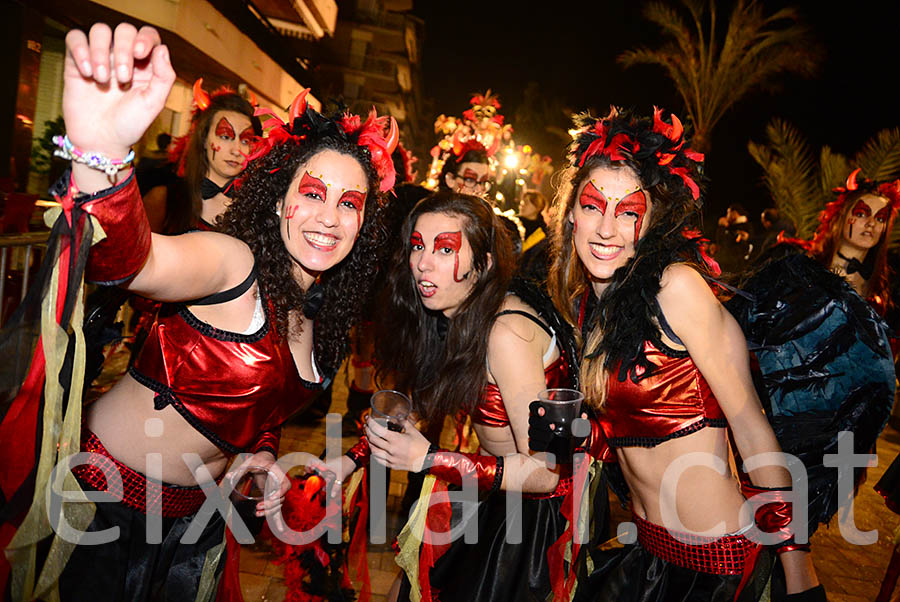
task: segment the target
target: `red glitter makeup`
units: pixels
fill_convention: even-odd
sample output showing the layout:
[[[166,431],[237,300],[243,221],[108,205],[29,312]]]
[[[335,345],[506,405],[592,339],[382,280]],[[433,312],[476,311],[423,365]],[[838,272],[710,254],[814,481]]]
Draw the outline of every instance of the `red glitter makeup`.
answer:
[[[461,248],[461,231],[454,232],[444,232],[437,235],[434,240],[434,248],[433,252],[436,253],[440,250],[446,248],[453,250],[455,255],[454,272],[454,281],[459,282],[464,281],[468,274],[464,275],[462,278],[458,278],[459,259],[459,252]]]
[[[215,131],[215,135],[218,137],[226,137],[231,139],[235,139],[235,131],[233,127],[228,120],[224,117],[222,117],[216,126]]]
[[[636,218],[634,226],[634,244],[638,244],[637,243],[643,220],[646,214],[647,206],[646,197],[643,191],[640,189],[625,196],[617,205],[615,211],[615,216],[617,217],[625,213],[632,213],[636,214]]]
[[[304,195],[315,194],[319,196],[324,203],[327,193],[327,188],[324,182],[320,179],[313,176],[307,171],[302,177],[298,189],[299,194]]]

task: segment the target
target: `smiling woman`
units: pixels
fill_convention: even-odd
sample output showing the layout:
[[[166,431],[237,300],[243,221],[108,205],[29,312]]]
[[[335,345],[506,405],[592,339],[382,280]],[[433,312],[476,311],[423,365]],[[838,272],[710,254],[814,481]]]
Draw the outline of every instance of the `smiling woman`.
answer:
[[[703,156],[690,149],[680,120],[656,108],[650,118],[614,108],[604,119],[581,115],[570,151],[571,163],[558,190],[550,285],[556,307],[583,335],[581,378],[586,402],[597,411],[591,445],[594,455],[617,463],[628,489],[638,541],[595,562],[596,573],[579,583],[576,599],[598,601],[649,600],[757,600],[767,584],[774,554],[744,537],[750,525],[740,511],[746,499],[764,487],[772,493],[789,485],[790,478],[782,460],[738,477],[727,468],[731,455],[729,437],[742,458],[781,450],[753,389],[745,338],[704,279],[716,268],[704,255],[696,227],[701,200],[700,169]],[[791,593],[813,589],[817,582],[806,552],[789,538],[778,545]],[[780,503],[763,506],[757,515],[782,528],[790,521],[790,507]],[[672,472],[698,456],[707,459],[674,479]]]
[[[608,167],[596,167],[590,171],[577,192],[577,200],[568,218],[573,227],[574,243],[584,261],[591,278],[596,281],[610,280],[617,268],[624,266],[633,255],[639,237],[646,232],[650,222],[650,204],[647,200],[649,196],[634,173],[627,169]]]
[[[256,516],[269,515],[278,525],[281,503],[289,484],[276,462],[281,422],[307,405],[332,379],[347,349],[347,336],[374,282],[386,193],[395,180],[390,155],[397,141],[396,122],[371,114],[367,120],[348,114],[325,117],[307,106],[304,91],[291,106],[288,124],[269,118],[270,134],[253,151],[241,183],[221,222],[223,232],[193,232],[179,236],[151,235],[133,173],[122,159],[163,107],[176,74],[155,29],[96,24],[88,34],[75,30],[68,33],[63,106],[69,146],[74,149],[71,177],[60,184],[60,195],[84,225],[89,213],[107,236],[86,253],[85,280],[118,285],[150,298],[171,303],[156,316],[145,343],[126,376],[85,410],[80,450],[92,453],[90,460],[72,470],[84,490],[109,490],[105,473],[118,469],[125,486],[119,502],[98,505],[87,532],[116,526],[119,538],[100,545],[79,545],[36,572],[24,551],[13,565],[14,599],[53,597],[46,591],[36,591],[26,577],[40,574],[39,587],[58,588],[62,599],[211,599],[222,567],[224,520],[217,514],[207,522],[196,544],[180,543],[205,498],[201,485],[220,480],[231,458],[239,452],[250,452],[234,474],[256,465],[267,470],[279,485],[255,506]],[[232,174],[248,138],[249,118],[226,110],[214,112],[202,157],[208,158],[211,178]],[[21,550],[42,542],[16,540],[12,547]],[[147,491],[158,491],[158,507],[148,503]],[[184,457],[197,458],[197,465],[187,466]],[[57,424],[47,426],[51,438]],[[77,447],[77,436],[66,445]]]

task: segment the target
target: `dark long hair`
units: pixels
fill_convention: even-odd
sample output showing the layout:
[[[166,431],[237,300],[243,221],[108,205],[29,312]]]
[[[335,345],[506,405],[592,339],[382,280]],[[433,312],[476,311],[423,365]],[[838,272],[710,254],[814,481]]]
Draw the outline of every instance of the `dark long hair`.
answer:
[[[232,111],[246,115],[250,119],[254,132],[258,136],[263,135],[259,119],[254,114],[254,109],[251,104],[237,93],[229,92],[212,94],[209,106],[194,115],[184,157],[184,176],[194,215],[199,217],[199,208],[202,201],[200,193],[201,185],[209,170],[209,162],[206,150],[206,141],[214,117],[218,111]]]
[[[634,374],[636,366],[649,375],[651,367],[643,354],[644,341],[658,339],[657,306],[652,301],[660,289],[659,281],[666,267],[677,262],[689,263],[702,272],[709,271],[700,251],[699,235],[685,235],[699,223],[700,198],[695,199],[679,178],[668,177],[647,181],[639,164],[632,159],[612,160],[606,155],[591,155],[580,168],[573,165],[565,171],[554,202],[556,206],[551,237],[551,265],[548,284],[554,304],[566,321],[573,325],[577,336],[581,334],[575,309],[589,293],[590,282],[574,247],[573,226],[567,218],[575,203],[577,190],[594,168],[631,169],[648,193],[651,210],[649,227],[636,246],[634,258],[614,273],[612,284],[603,292],[596,315],[586,317],[587,334],[581,342],[584,356],[581,366],[581,380],[587,402],[598,408],[605,402],[607,373],[620,363],[626,373]],[[696,167],[690,166],[690,175],[697,181],[701,179]]]
[[[395,387],[412,395],[417,411],[429,421],[453,414],[462,408],[473,409],[486,382],[486,361],[488,337],[496,314],[507,291],[515,266],[510,239],[489,205],[477,197],[441,190],[420,201],[405,220],[400,235],[403,246],[394,254],[393,267],[387,278],[384,320],[379,320],[376,347],[379,381],[390,373],[395,379]],[[420,300],[409,264],[410,236],[419,217],[431,213],[442,213],[462,217],[464,234],[473,251],[473,274],[477,279],[471,292],[449,321],[439,312],[427,310]]]
[[[242,176],[236,195],[221,219],[222,231],[247,243],[254,254],[261,289],[274,307],[274,323],[279,334],[287,337],[289,332],[288,312],[306,307],[309,314],[309,296],[321,294],[321,306],[315,317],[315,358],[322,374],[334,374],[348,350],[348,331],[359,318],[362,306],[371,293],[383,240],[382,216],[384,212],[377,174],[371,162],[368,150],[343,136],[335,128],[334,133],[304,140],[288,139],[249,165]],[[368,191],[360,232],[348,256],[340,263],[322,274],[319,281],[310,291],[304,292],[291,274],[295,262],[284,245],[280,230],[280,219],[276,212],[285,197],[296,174],[315,154],[328,149],[353,157],[361,166],[366,174]]]

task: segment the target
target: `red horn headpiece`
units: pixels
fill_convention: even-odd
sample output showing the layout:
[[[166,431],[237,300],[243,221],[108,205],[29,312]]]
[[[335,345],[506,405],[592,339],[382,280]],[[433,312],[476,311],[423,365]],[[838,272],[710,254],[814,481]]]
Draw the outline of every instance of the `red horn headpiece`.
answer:
[[[198,78],[193,85],[193,101],[195,106],[201,111],[202,111],[209,107],[211,100],[209,94],[202,88],[203,78]]]
[[[311,89],[307,88],[301,91],[295,98],[290,107],[288,113],[288,125],[292,124],[294,120],[304,114],[308,106],[307,100],[306,99]]]
[[[845,187],[847,191],[854,191],[858,189],[857,177],[862,168],[857,168],[850,173],[847,179]]]

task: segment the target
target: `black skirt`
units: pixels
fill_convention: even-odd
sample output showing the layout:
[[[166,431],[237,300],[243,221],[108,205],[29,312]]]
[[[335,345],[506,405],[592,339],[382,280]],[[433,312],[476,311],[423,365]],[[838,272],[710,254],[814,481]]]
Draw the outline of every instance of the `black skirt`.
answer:
[[[147,544],[147,515],[120,503],[96,503],[96,513],[87,531],[93,532],[115,527],[119,529],[119,535],[114,541],[105,544],[76,546],[59,580],[60,600],[76,602],[100,602],[173,601],[196,600],[208,552],[211,560],[216,557],[216,551],[209,552],[219,545],[223,545],[217,566],[208,568],[214,571],[210,600],[215,597],[217,580],[225,564],[224,541],[225,521],[219,513],[214,513],[194,543],[180,543],[196,514],[176,518],[162,517],[162,542],[157,544]]]
[[[588,579],[580,581],[575,600],[580,602],[733,602],[744,575],[719,575],[699,572],[670,563],[656,556],[638,544],[632,544],[619,549],[594,554],[595,570]],[[740,592],[737,602],[754,602],[762,596],[769,579],[774,559],[774,553],[768,549],[762,549],[750,576]]]
[[[564,533],[568,523],[562,513],[563,496],[544,499],[522,499],[520,510],[512,509],[507,513],[505,492],[496,492],[479,501],[477,514],[478,528],[478,542],[469,544],[461,537],[452,543],[446,553],[437,560],[429,575],[430,584],[437,600],[441,602],[528,602],[547,601],[553,598],[547,554],[549,549]],[[601,537],[605,536],[608,519],[605,485],[601,495],[596,496],[591,520],[595,526],[591,535]],[[410,600],[410,584],[405,573],[398,600],[405,601]],[[521,539],[518,544],[507,541],[507,524],[514,534],[521,525]],[[462,514],[460,504],[453,503],[453,518],[458,519]],[[580,548],[586,553],[591,546],[587,544]],[[454,527],[461,522],[452,520]]]

